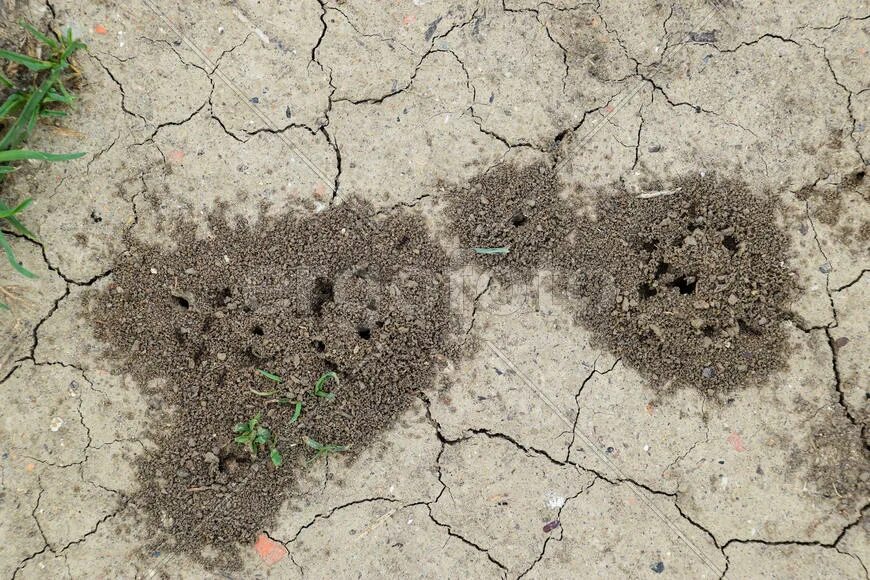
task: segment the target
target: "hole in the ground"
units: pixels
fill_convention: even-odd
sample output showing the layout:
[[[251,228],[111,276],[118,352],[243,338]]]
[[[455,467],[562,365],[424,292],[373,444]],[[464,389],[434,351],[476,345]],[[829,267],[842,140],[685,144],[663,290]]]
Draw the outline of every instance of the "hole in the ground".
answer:
[[[247,347],[244,352],[248,359],[255,362],[259,364],[263,361],[268,360],[270,357],[269,353],[265,352],[261,346],[257,345]]]
[[[654,296],[658,293],[657,289],[653,287],[648,283],[643,283],[639,286],[638,290],[640,298],[644,300],[650,298]]]
[[[701,330],[704,335],[704,336],[712,338],[716,335],[717,328],[715,326],[711,325],[704,325]]]
[[[669,271],[670,266],[667,262],[660,261],[655,272],[654,277],[656,279],[658,279]]]
[[[364,325],[359,325],[356,330],[359,337],[365,340],[369,340],[371,337],[371,330],[368,326]]]
[[[311,306],[312,312],[316,315],[321,314],[324,306],[327,303],[333,301],[334,297],[334,290],[332,281],[324,277],[318,277],[315,281],[313,294],[311,300]]]
[[[174,334],[176,340],[180,346],[185,344],[187,340],[187,333],[186,333],[179,329],[175,329]]]
[[[252,334],[255,335],[260,336],[264,336],[264,329],[259,325],[255,325],[252,329]]]
[[[654,239],[648,241],[642,242],[641,246],[645,252],[652,253],[658,248],[659,240],[654,238]]]
[[[866,173],[864,170],[860,170],[855,173],[855,180],[859,182],[863,181],[866,175]]]
[[[177,295],[172,295],[172,301],[174,306],[181,309],[186,310],[190,308],[190,303],[188,299],[183,296]]]
[[[521,226],[527,222],[527,218],[522,211],[519,211],[513,215],[511,219],[511,224],[515,227]]]
[[[230,302],[233,294],[231,289],[229,287],[225,287],[217,292],[216,295],[215,302],[218,307],[223,306]]]
[[[375,323],[378,328],[383,328],[385,324],[385,322],[381,320],[379,320]]]
[[[757,336],[761,334],[761,333],[757,328],[746,321],[745,319],[740,318],[737,320],[739,331],[740,333],[753,335]]]
[[[314,350],[319,353],[321,353],[325,351],[325,344],[323,341],[319,340],[313,340],[312,342],[311,340],[311,345]]]
[[[248,467],[252,464],[252,458],[248,455],[231,451],[229,452],[225,451],[220,454],[219,459],[218,468],[221,473],[234,474]]]
[[[669,285],[678,289],[681,294],[690,294],[694,293],[697,281],[694,276],[679,276],[672,281]]]
[[[725,247],[732,253],[736,253],[738,248],[738,241],[734,236],[730,235],[723,236],[722,245]]]

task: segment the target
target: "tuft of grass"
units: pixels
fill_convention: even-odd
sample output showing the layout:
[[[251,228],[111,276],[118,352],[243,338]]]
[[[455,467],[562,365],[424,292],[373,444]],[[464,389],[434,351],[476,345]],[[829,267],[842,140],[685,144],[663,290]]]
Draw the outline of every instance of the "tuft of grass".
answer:
[[[484,255],[503,254],[508,254],[510,251],[510,249],[506,247],[496,247],[492,248],[474,248],[474,251],[478,254]]]
[[[306,462],[311,463],[323,457],[333,454],[343,452],[349,449],[350,445],[344,445],[322,444],[309,437],[303,437],[303,442],[315,451],[315,455]]]
[[[275,467],[279,467],[283,462],[283,458],[280,452],[277,448],[277,439],[269,428],[261,424],[262,417],[262,413],[258,413],[247,421],[239,423],[234,426],[233,430],[236,435],[234,442],[247,448],[252,458],[256,458],[261,450],[268,449],[270,459]]]
[[[339,378],[336,372],[330,370],[319,377],[315,384],[314,391],[314,395],[320,397],[324,398],[327,400],[332,400],[336,397],[334,393],[325,391],[323,387],[329,380],[333,380],[338,386],[339,382]]]
[[[28,23],[20,22],[21,26],[43,45],[47,58],[40,59],[12,51],[0,50],[0,59],[20,65],[37,74],[38,84],[32,87],[20,87],[11,79],[0,73],[0,86],[12,91],[0,106],[0,125],[4,126],[0,139],[0,183],[17,168],[12,163],[27,160],[40,160],[54,162],[70,160],[82,157],[85,153],[54,154],[24,149],[22,145],[34,130],[40,118],[65,116],[65,112],[54,106],[61,105],[70,106],[74,101],[74,97],[67,89],[64,84],[70,64],[69,59],[79,50],[87,47],[73,36],[71,29],[58,38],[44,34]],[[27,199],[12,208],[0,201],[0,225],[6,222],[22,236],[36,241],[36,236],[24,226],[18,217],[32,200]],[[37,277],[19,263],[5,235],[0,230],[0,246],[12,267],[23,276],[31,278]],[[0,309],[8,309],[7,305],[0,300]]]

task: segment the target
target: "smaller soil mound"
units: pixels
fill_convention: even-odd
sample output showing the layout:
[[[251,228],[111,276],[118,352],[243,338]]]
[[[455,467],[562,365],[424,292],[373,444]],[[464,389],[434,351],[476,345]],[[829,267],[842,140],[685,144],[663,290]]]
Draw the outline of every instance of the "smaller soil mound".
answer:
[[[455,190],[447,200],[451,227],[462,245],[476,247],[510,247],[510,254],[476,257],[491,267],[495,276],[507,282],[528,280],[537,270],[547,269],[578,320],[592,330],[598,342],[641,371],[656,385],[678,384],[716,390],[742,385],[752,377],[764,376],[782,362],[785,337],[779,323],[788,318],[787,308],[795,283],[786,265],[788,242],[777,226],[777,203],[771,196],[752,193],[744,184],[712,176],[679,178],[670,194],[640,197],[619,187],[614,193],[598,196],[591,217],[555,194],[561,187],[552,171],[541,164],[523,168],[500,166],[472,181],[470,187]]]
[[[792,273],[786,268],[788,241],[777,225],[777,203],[771,195],[755,194],[744,183],[708,175],[677,179],[671,194],[645,198],[622,190],[598,199],[594,218],[578,219],[575,243],[564,246],[558,264],[571,267],[573,274],[565,288],[581,292],[583,307],[577,313],[612,350],[634,366],[645,371],[659,387],[670,383],[695,386],[708,391],[740,386],[781,366],[787,339],[780,323],[789,318],[788,308],[795,286]],[[577,256],[582,256],[586,266],[577,271]]]
[[[430,238],[422,219],[407,215],[388,217],[373,227],[347,204],[310,217],[260,218],[255,227],[241,222],[232,227],[220,215],[212,216],[212,236],[197,240],[194,224],[183,224],[173,236],[177,251],[130,241],[130,250],[114,265],[112,285],[92,298],[89,310],[98,337],[112,346],[112,356],[143,385],[148,384],[163,413],[151,435],[160,450],[144,458],[139,467],[142,490],[138,500],[173,539],[175,548],[196,557],[209,544],[221,555],[207,566],[233,567],[237,543],[251,544],[257,532],[268,528],[307,461],[315,459],[315,450],[306,438],[323,445],[350,446],[343,454],[351,455],[388,427],[433,380],[440,361],[451,355],[449,296],[446,253]],[[260,414],[258,427],[269,428],[272,436],[254,445],[256,456],[233,438],[246,435],[233,428]],[[339,380],[327,380],[318,396],[314,387],[319,377],[332,371]],[[274,468],[269,455],[273,446],[283,457],[283,466]],[[354,204],[364,215],[374,213],[366,204]],[[281,377],[280,384],[257,370]]]
[[[460,243],[465,249],[495,248],[507,248],[509,253],[481,255],[477,257],[478,262],[490,268],[497,277],[505,281],[528,280],[541,268],[552,261],[557,249],[571,230],[574,220],[572,207],[557,195],[559,183],[551,169],[541,163],[521,168],[511,165],[503,165],[474,178],[467,186],[451,192],[445,212]]]

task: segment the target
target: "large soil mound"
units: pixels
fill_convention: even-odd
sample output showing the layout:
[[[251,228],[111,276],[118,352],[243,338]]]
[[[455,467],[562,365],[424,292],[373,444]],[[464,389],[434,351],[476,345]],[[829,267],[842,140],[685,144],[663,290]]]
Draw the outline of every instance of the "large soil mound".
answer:
[[[92,315],[99,337],[111,345],[124,370],[144,384],[159,379],[152,387],[173,412],[152,434],[160,449],[141,463],[142,503],[174,538],[178,549],[197,555],[208,542],[220,548],[223,559],[236,553],[231,544],[251,542],[256,532],[268,528],[303,465],[317,456],[305,438],[323,445],[351,446],[341,453],[351,454],[388,426],[432,380],[438,363],[449,353],[447,256],[430,238],[422,221],[411,216],[389,217],[375,225],[358,216],[372,213],[368,206],[347,204],[307,218],[262,219],[254,226],[213,217],[211,236],[196,240],[192,223],[181,226],[173,236],[177,251],[135,243],[115,266],[110,290],[94,297]],[[259,426],[271,430],[271,437],[251,455],[250,449],[234,441],[234,427],[261,413]],[[313,392],[318,378],[331,371],[338,376],[323,383],[320,396]],[[269,458],[274,446],[284,463],[277,469]],[[280,383],[261,374],[258,369],[282,378]]]

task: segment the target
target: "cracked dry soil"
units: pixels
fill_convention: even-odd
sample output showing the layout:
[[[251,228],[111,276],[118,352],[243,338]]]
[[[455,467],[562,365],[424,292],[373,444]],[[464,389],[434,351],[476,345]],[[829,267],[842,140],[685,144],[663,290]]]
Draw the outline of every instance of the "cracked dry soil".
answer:
[[[78,105],[68,118],[46,126],[34,148],[89,153],[80,163],[22,168],[4,184],[4,199],[35,198],[27,216],[41,242],[11,238],[17,255],[40,276],[26,284],[0,267],[0,290],[12,292],[20,311],[1,313],[0,394],[5,404],[0,447],[0,577],[24,578],[257,576],[284,577],[697,577],[868,577],[867,288],[868,39],[866,2],[593,2],[502,0],[433,0],[383,4],[358,0],[218,1],[205,4],[0,0],[29,20],[59,29],[71,24],[87,43]],[[468,344],[489,341],[502,354],[452,352],[452,312],[447,311],[442,335],[419,337],[432,359],[395,360],[373,349],[388,338],[356,320],[394,306],[395,293],[366,286],[358,294],[385,299],[373,309],[353,302],[355,285],[333,282],[330,330],[311,308],[329,295],[327,274],[295,280],[290,289],[248,284],[239,254],[216,251],[187,231],[177,233],[212,261],[208,270],[180,270],[159,224],[212,219],[216,233],[251,244],[259,227],[224,223],[213,211],[223,202],[251,217],[264,199],[275,213],[254,223],[287,232],[313,207],[329,208],[313,221],[330,222],[347,196],[360,196],[376,215],[423,233],[423,221],[403,214],[411,206],[439,229],[455,195],[467,205],[454,213],[453,233],[470,236],[461,245],[509,245],[511,255],[473,257],[487,272],[473,291]],[[110,323],[97,305],[107,298],[139,328],[146,325],[125,293],[138,287],[164,316],[145,331],[154,348],[144,354],[125,329],[105,333],[153,362],[164,345],[174,366],[118,364],[81,314]],[[286,454],[282,471],[231,449],[232,423],[262,409]],[[272,359],[287,391],[304,402],[303,419],[247,390],[274,387],[252,369]],[[328,419],[318,436],[358,439],[350,452],[312,463],[301,439],[317,417]],[[371,385],[342,380],[330,405],[309,393],[314,375],[340,362],[351,377],[376,375]],[[539,267],[555,273],[556,302],[516,306]],[[372,360],[413,368],[415,382],[379,382]],[[358,392],[389,386],[384,415],[371,416]],[[249,326],[243,318],[264,307],[300,316]],[[232,410],[214,388],[224,371],[241,394]],[[268,281],[289,256],[252,261]],[[438,296],[421,296],[437,306],[422,313],[397,312],[396,320],[438,316]],[[234,482],[240,496],[228,512],[204,500],[225,498]],[[363,425],[332,416],[342,403],[369,420]],[[499,184],[486,209],[467,191]],[[757,216],[716,197],[716,190],[744,199]],[[682,193],[637,200],[635,195],[676,188],[682,175]],[[411,236],[440,261],[440,241]],[[612,273],[576,276],[586,261]],[[219,411],[214,422],[207,407],[186,406],[199,395]],[[773,211],[779,229],[752,226]],[[727,239],[730,222],[755,230]],[[202,550],[203,529],[222,550]],[[371,262],[394,274],[395,266],[378,254]],[[773,191],[776,205],[745,195]],[[369,244],[395,241],[381,234],[359,238]],[[20,42],[15,18],[0,25]],[[710,212],[696,211],[686,200],[708,201]],[[286,339],[269,345],[268,326]],[[400,355],[417,347],[391,343]],[[339,352],[328,358],[326,335]]]
[[[127,251],[113,267],[113,282],[93,297],[87,310],[98,337],[112,346],[109,354],[169,412],[150,433],[158,448],[140,459],[138,503],[149,511],[152,524],[170,536],[169,545],[218,570],[239,567],[236,548],[274,526],[277,510],[295,488],[299,474],[315,457],[306,440],[361,449],[386,430],[433,384],[439,369],[475,354],[469,347],[459,350],[458,319],[450,304],[450,277],[456,270],[421,218],[402,211],[371,222],[372,206],[353,200],[311,217],[266,217],[265,207],[253,225],[240,218],[230,225],[222,212],[212,214],[208,237],[197,238],[195,224],[185,222],[171,233],[172,247],[150,246],[129,238]],[[464,247],[508,247],[510,254],[474,256],[510,283],[528,282],[540,269],[549,269],[577,321],[591,330],[595,339],[662,388],[689,386],[723,398],[731,389],[764,379],[781,364],[787,352],[780,323],[788,318],[794,283],[785,267],[787,243],[778,226],[774,197],[751,192],[745,184],[713,176],[679,178],[674,188],[644,199],[621,188],[597,195],[592,214],[555,194],[562,186],[547,165],[499,166],[447,197],[450,226]],[[251,453],[234,441],[233,426],[257,415],[275,438]],[[315,395],[312,385],[325,373],[336,372],[340,380],[329,388],[334,398]],[[274,469],[267,456],[273,446],[282,453],[286,466]],[[845,492],[867,491],[860,481],[851,481]],[[260,369],[279,376],[280,383],[260,375]]]

